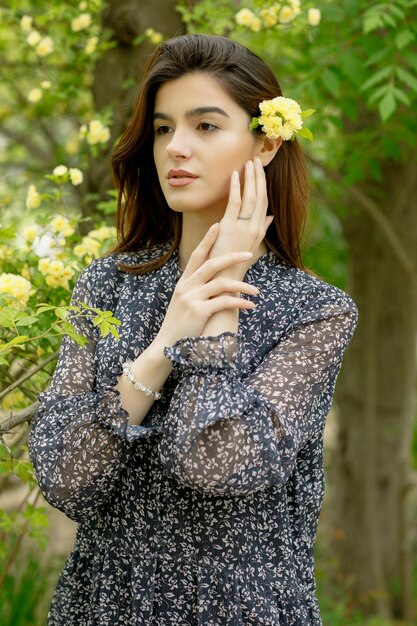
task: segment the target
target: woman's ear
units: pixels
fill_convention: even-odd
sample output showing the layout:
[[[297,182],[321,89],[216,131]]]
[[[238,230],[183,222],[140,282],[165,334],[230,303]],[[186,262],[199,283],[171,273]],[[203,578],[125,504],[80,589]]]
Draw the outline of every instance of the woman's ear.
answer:
[[[277,152],[281,146],[283,141],[281,137],[275,139],[269,138],[264,135],[258,138],[254,156],[258,156],[261,160],[262,164],[264,167],[270,163],[275,156]]]

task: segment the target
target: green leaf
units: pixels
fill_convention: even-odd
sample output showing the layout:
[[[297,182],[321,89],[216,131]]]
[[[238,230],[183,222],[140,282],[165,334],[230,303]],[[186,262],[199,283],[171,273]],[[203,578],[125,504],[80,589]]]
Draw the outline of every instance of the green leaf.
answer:
[[[408,86],[412,89],[417,92],[417,78],[411,74],[411,73],[404,69],[400,67],[396,67],[396,73],[399,79]]]
[[[379,28],[383,28],[383,22],[381,16],[377,14],[373,13],[365,16],[364,20],[363,31],[365,35]]]
[[[302,120],[303,120],[310,116],[316,112],[316,109],[308,109],[304,111],[303,110],[301,114]]]
[[[396,99],[400,101],[407,106],[411,106],[411,102],[407,94],[402,90],[400,88],[394,87],[393,90]]]
[[[111,326],[107,321],[102,321],[100,325],[100,329],[102,337],[106,337],[109,333],[110,332],[112,327]]]
[[[389,91],[386,95],[381,101],[378,106],[381,117],[384,122],[388,120],[395,111],[397,107],[396,101],[392,91]]]
[[[44,303],[40,303],[42,304],[37,305],[38,310],[38,314],[44,313],[46,311],[52,310],[56,308],[55,306],[46,304]]]
[[[390,66],[386,66],[377,72],[370,78],[361,86],[360,91],[364,91],[368,89],[386,78],[390,77],[393,71],[393,65],[388,65]]]
[[[0,326],[1,326],[5,328],[14,328],[15,317],[16,316],[11,314],[11,312],[7,310],[2,310],[4,311],[0,311]]]
[[[302,127],[301,129],[297,131],[297,134],[309,140],[309,141],[313,141],[313,135],[310,129],[306,127]]]
[[[404,48],[415,39],[415,36],[413,32],[407,29],[406,29],[397,33],[395,37],[395,42],[397,49],[401,50]]]
[[[9,364],[9,362],[4,358],[0,356],[0,365],[4,365],[8,366]]]
[[[259,122],[258,118],[253,117],[251,122],[249,126],[249,130],[251,131],[254,130],[260,125]]]
[[[335,72],[330,70],[331,69],[326,69],[321,75],[321,82],[331,95],[338,96],[340,95],[340,81],[338,77]]]
[[[12,225],[3,229],[0,225],[0,243],[13,240],[15,238],[16,234],[16,229],[15,225]]]
[[[7,351],[12,347],[19,344],[23,343],[28,340],[29,340],[29,337],[24,335],[19,335],[7,343],[6,344],[0,345],[0,352],[5,352]]]
[[[111,334],[118,340],[120,339],[120,335],[116,328],[113,327],[115,326],[111,326],[110,329]]]
[[[65,320],[68,317],[69,313],[66,307],[56,307],[55,309],[55,313],[58,318],[61,319]]]
[[[29,326],[37,322],[38,322],[38,318],[31,316],[27,316],[21,318],[16,321],[16,326]]]

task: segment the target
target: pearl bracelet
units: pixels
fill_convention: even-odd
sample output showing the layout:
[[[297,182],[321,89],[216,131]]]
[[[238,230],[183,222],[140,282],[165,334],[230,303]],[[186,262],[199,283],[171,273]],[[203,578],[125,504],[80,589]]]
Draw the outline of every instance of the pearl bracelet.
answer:
[[[131,360],[127,360],[123,365],[123,371],[126,376],[136,389],[143,392],[147,396],[152,396],[155,400],[159,400],[161,397],[161,393],[155,392],[151,389],[140,382],[135,378],[132,372],[132,367],[133,363]]]

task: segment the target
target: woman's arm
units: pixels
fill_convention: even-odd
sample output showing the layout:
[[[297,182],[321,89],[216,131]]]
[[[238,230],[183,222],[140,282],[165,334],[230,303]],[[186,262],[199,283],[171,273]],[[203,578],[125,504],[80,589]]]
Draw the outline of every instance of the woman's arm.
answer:
[[[61,346],[57,365],[49,388],[39,396],[40,406],[31,424],[29,443],[30,457],[34,466],[39,485],[47,500],[75,520],[80,520],[95,513],[98,508],[107,501],[114,491],[120,477],[126,466],[130,451],[130,440],[154,435],[155,429],[129,426],[127,413],[122,406],[119,392],[113,388],[116,381],[108,380],[100,389],[96,389],[94,358],[96,345],[99,335],[90,317],[72,319],[78,333],[87,338],[89,342],[83,349],[68,336],[64,336]],[[83,302],[92,307],[106,308],[106,303],[96,302],[93,295],[98,286],[103,287],[107,282],[115,287],[114,267],[110,278],[101,260],[92,263],[80,276],[72,294],[71,304]]]
[[[171,403],[167,423],[160,445],[161,460],[181,483],[208,492],[229,495],[250,493],[278,483],[285,483],[295,466],[298,452],[309,440],[322,430],[332,399],[337,376],[341,366],[343,354],[352,336],[357,318],[356,306],[344,295],[332,301],[324,298],[322,302],[316,298],[310,303],[311,311],[304,314],[299,324],[270,351],[250,377],[242,379],[237,366],[238,344],[236,334],[225,333],[217,337],[205,337],[185,339],[165,351],[183,373]]]

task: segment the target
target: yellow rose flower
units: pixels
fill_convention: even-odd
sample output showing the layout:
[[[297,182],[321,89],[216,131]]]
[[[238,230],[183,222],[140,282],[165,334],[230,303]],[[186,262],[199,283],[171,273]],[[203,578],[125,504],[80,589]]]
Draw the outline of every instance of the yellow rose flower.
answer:
[[[279,14],[279,21],[284,24],[289,23],[293,21],[295,17],[295,12],[293,8],[289,6],[283,6]]]
[[[42,89],[38,88],[32,88],[29,92],[27,96],[27,100],[31,103],[36,103],[40,101],[42,99],[43,93]]]
[[[34,209],[39,207],[41,203],[41,201],[40,194],[38,193],[35,185],[30,185],[27,192],[26,201],[26,208],[29,209]]]
[[[25,226],[22,230],[22,234],[24,242],[28,244],[31,244],[40,233],[41,231],[40,227],[38,225],[34,224],[35,225],[31,225]]]
[[[28,301],[32,285],[29,280],[19,275],[8,273],[2,273],[0,276],[0,297],[7,306],[13,306],[19,308],[24,308]]]
[[[268,137],[273,138],[281,137],[284,141],[292,138],[294,134],[302,128],[302,112],[299,104],[294,100],[280,96],[271,100],[267,100],[260,103],[259,108],[262,114],[257,118],[253,118],[250,128],[251,130],[260,125]],[[304,137],[309,135],[312,140],[312,134],[303,129]],[[314,111],[310,110],[307,114],[310,114]]]
[[[36,46],[41,40],[42,38],[40,34],[37,30],[32,30],[29,34],[26,40],[28,44],[32,46]]]
[[[92,21],[92,19],[91,14],[87,13],[81,13],[78,17],[73,19],[71,23],[71,28],[73,32],[78,32],[82,30],[86,29],[91,25]]]
[[[88,235],[91,238],[97,239],[101,242],[116,236],[116,229],[117,228],[113,227],[104,226],[97,229],[90,231]]]
[[[99,40],[97,36],[93,36],[87,40],[87,42],[85,46],[85,52],[90,55],[94,53],[97,47],[98,42]]]
[[[244,8],[243,8],[235,14],[235,20],[238,25],[250,27],[253,19],[255,15],[250,9]]]
[[[321,20],[321,13],[320,9],[316,8],[310,8],[308,11],[308,23],[313,26],[318,26]]]
[[[33,17],[28,15],[24,15],[20,20],[20,24],[22,31],[30,33],[31,29],[32,29]]]
[[[83,173],[77,168],[70,168],[69,171],[71,183],[75,186],[77,186],[81,184],[83,180]]]
[[[66,237],[71,236],[75,231],[74,227],[70,223],[68,219],[65,216],[59,215],[51,220],[50,225],[51,230],[55,233],[62,235]]]
[[[92,120],[89,124],[87,135],[87,142],[91,145],[98,143],[103,143],[107,142],[110,137],[110,132],[108,128],[104,126],[100,120]]]
[[[78,244],[73,248],[73,252],[77,257],[82,258],[87,254],[87,251],[84,245],[82,244]]]
[[[51,82],[46,80],[45,80],[41,82],[41,87],[44,89],[49,89],[51,86]]]
[[[44,275],[46,275],[49,271],[50,264],[52,260],[48,257],[43,257],[45,258],[40,259],[38,263],[38,268],[40,272]]]
[[[52,52],[53,52],[54,48],[53,39],[49,36],[45,36],[47,37],[42,38],[36,47],[36,52],[39,56],[43,57],[46,56]]]
[[[270,28],[276,25],[278,20],[277,16],[278,8],[275,4],[274,6],[260,10],[260,16],[262,20],[265,27]]]
[[[259,32],[261,28],[261,21],[259,17],[255,16],[254,16],[249,26],[252,31],[255,32]]]
[[[54,168],[52,173],[53,173],[54,176],[58,176],[60,177],[65,176],[68,171],[68,167],[64,165],[59,165]]]

